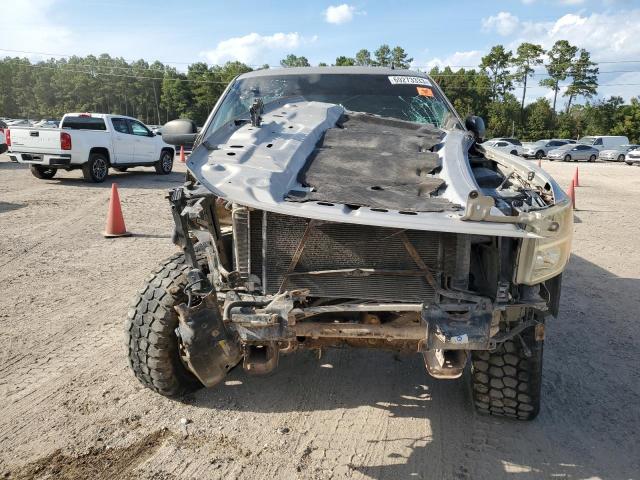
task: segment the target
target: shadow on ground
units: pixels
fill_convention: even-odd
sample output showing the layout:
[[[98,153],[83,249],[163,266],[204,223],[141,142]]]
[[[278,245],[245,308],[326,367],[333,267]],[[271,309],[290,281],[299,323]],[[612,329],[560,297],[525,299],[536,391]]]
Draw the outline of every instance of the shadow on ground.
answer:
[[[224,385],[186,397],[183,402],[202,408],[252,412],[313,412],[342,409],[353,412],[363,406],[385,410],[391,425],[398,418],[425,419],[432,433],[427,437],[399,435],[395,438],[372,439],[367,442],[389,442],[387,459],[381,465],[353,464],[352,469],[374,479],[447,478],[634,478],[640,470],[637,439],[640,428],[637,399],[640,392],[636,369],[640,351],[638,344],[617,330],[621,326],[610,321],[605,331],[601,321],[624,310],[624,298],[638,298],[640,280],[619,278],[580,257],[573,256],[565,278],[562,307],[559,318],[547,326],[542,412],[535,421],[525,423],[478,415],[473,411],[465,378],[453,381],[435,380],[427,375],[419,355],[399,356],[393,353],[361,350],[329,350],[319,360],[309,351],[282,357],[277,371],[269,378],[249,377],[239,367],[230,373]],[[410,453],[392,451],[397,442],[410,446]]]
[[[109,175],[104,183],[94,183],[85,181],[80,170],[67,171],[59,170],[54,178],[49,180],[32,179],[36,181],[48,184],[85,189],[94,189],[111,188],[111,183],[117,183],[120,188],[167,189],[177,186],[183,183],[185,178],[185,172],[173,172],[168,175],[158,175],[153,168],[147,167],[134,167],[125,172],[118,172],[113,169],[109,169]],[[25,170],[22,174],[31,176],[28,165],[8,161],[0,161],[0,170]]]

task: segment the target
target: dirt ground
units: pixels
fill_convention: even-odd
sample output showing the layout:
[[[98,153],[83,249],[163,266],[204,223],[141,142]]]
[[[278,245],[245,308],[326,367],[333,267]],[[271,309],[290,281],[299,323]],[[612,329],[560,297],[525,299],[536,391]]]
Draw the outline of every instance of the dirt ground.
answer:
[[[640,478],[640,261],[640,168],[617,164],[580,164],[573,257],[565,275],[560,317],[547,326],[542,411],[533,423],[520,423],[474,415],[465,381],[436,381],[427,375],[420,357],[362,350],[327,351],[320,359],[305,353],[282,358],[279,369],[270,378],[252,378],[236,368],[221,387],[196,393],[180,402],[166,399],[142,387],[129,370],[124,353],[123,324],[130,300],[154,265],[176,250],[170,240],[171,217],[164,191],[183,180],[179,172],[163,178],[142,167],[125,174],[115,174],[103,185],[83,183],[80,172],[65,173],[50,181],[36,180],[27,169],[0,158],[0,477],[11,478],[308,479],[531,479],[535,478],[616,479]],[[111,180],[118,182],[126,223],[133,237],[111,240],[102,237]],[[568,185],[576,164],[543,163],[564,187]]]

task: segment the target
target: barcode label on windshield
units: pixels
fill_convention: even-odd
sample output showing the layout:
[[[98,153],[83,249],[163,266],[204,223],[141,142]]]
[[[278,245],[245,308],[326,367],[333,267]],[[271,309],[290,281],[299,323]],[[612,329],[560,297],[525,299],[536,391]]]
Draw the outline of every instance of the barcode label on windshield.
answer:
[[[408,76],[388,76],[390,83],[396,85],[413,85],[432,86],[428,79],[422,77]]]

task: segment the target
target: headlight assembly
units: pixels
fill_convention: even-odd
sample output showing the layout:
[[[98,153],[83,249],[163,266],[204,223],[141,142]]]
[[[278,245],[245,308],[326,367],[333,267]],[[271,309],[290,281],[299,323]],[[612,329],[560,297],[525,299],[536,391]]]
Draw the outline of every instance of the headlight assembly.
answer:
[[[549,209],[548,215],[543,218],[552,221],[551,225],[558,225],[554,232],[551,228],[544,232],[539,232],[544,238],[532,239],[523,239],[518,254],[518,264],[516,274],[516,284],[534,285],[553,277],[562,272],[570,258],[573,227],[573,213],[570,201]]]

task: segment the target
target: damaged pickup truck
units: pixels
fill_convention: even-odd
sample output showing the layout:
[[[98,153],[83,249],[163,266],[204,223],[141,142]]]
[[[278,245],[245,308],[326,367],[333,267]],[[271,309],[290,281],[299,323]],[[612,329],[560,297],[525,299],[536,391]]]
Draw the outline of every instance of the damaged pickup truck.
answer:
[[[481,145],[485,125],[478,116],[462,120],[432,78],[420,72],[366,67],[263,69],[239,76],[225,90],[199,135],[192,121],[176,120],[163,127],[163,140],[175,145],[196,142],[188,160],[187,183],[167,195],[175,223],[174,241],[182,250],[154,269],[132,304],[125,329],[130,366],[143,384],[161,394],[174,397],[204,386],[213,387],[238,363],[250,374],[266,374],[277,368],[279,356],[299,350],[351,346],[422,354],[428,374],[439,379],[457,379],[467,370],[477,411],[524,420],[534,419],[539,410],[545,322],[558,314],[562,272],[570,255],[573,215],[567,196],[547,173],[521,158]]]

